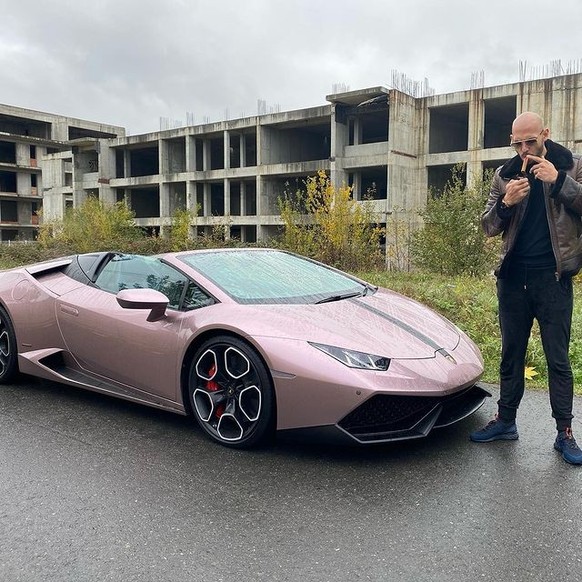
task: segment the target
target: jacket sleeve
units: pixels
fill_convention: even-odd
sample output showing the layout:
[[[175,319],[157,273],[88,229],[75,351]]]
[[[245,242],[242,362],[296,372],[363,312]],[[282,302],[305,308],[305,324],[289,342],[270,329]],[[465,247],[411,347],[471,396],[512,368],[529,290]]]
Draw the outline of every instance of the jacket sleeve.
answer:
[[[508,225],[511,217],[513,213],[513,209],[502,209],[499,204],[503,198],[504,192],[503,181],[499,174],[498,168],[493,178],[489,195],[485,209],[481,216],[481,224],[484,232],[487,237],[493,237],[502,233]]]
[[[582,158],[576,157],[573,169],[567,172],[560,170],[558,174],[558,179],[551,193],[551,196],[570,210],[582,217]]]

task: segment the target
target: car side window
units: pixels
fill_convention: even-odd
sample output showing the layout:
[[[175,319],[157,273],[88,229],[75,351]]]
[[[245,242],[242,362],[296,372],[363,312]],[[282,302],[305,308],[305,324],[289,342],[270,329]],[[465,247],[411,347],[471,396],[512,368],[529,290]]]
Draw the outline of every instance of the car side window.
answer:
[[[214,304],[215,300],[194,283],[190,281],[184,298],[183,305],[184,310],[192,310]]]
[[[123,289],[148,288],[158,290],[168,297],[170,308],[179,309],[182,302],[182,298],[186,289],[190,290],[190,281],[183,274],[156,258],[133,255],[116,255],[101,270],[95,281],[95,285],[99,288],[116,294]]]

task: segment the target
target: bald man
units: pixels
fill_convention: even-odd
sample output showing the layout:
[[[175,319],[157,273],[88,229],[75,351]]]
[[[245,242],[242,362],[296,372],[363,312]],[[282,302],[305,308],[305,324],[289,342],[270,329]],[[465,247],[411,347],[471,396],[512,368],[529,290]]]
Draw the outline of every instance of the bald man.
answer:
[[[502,349],[500,368],[500,395],[497,415],[488,425],[470,435],[471,440],[478,443],[518,439],[516,416],[524,392],[526,351],[534,318],[538,321],[542,343],[548,366],[550,403],[557,430],[554,446],[568,463],[582,465],[582,453],[572,433],[573,377],[568,356],[573,305],[572,277],[582,268],[582,158],[549,139],[550,131],[538,114],[525,111],[513,121],[510,142],[517,154],[495,172],[485,210],[480,220],[486,236],[502,235],[503,241],[500,262],[496,270]]]

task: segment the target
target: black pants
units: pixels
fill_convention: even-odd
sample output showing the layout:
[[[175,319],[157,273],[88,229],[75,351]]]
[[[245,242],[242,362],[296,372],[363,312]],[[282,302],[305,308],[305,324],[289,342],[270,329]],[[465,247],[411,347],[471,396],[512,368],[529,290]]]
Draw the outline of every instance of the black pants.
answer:
[[[499,305],[499,318],[502,340],[502,354],[500,368],[500,384],[499,415],[502,420],[513,421],[524,392],[525,382],[524,376],[526,351],[534,317],[538,322],[548,369],[550,404],[558,431],[571,426],[573,399],[573,377],[568,354],[573,306],[573,295],[572,280],[568,277],[557,280],[553,270],[536,270],[521,268],[512,271],[509,277],[497,280],[497,290]]]

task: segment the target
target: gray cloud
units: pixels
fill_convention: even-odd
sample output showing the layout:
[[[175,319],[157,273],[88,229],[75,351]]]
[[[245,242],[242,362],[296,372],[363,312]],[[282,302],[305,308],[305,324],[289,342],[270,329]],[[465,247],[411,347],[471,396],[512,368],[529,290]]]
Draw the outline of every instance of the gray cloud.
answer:
[[[185,121],[186,112],[193,113],[197,122],[256,114],[258,98],[284,110],[323,104],[334,83],[346,83],[351,89],[390,84],[393,69],[421,82],[426,77],[438,93],[470,88],[471,74],[483,70],[486,86],[518,81],[519,61],[527,61],[530,67],[540,67],[560,58],[564,65],[580,58],[576,27],[567,24],[582,21],[582,3],[578,0],[560,1],[560,26],[550,26],[546,0],[531,0],[527,3],[495,0],[486,3],[457,0],[438,2],[431,0],[368,0],[364,3],[317,0],[252,0],[242,3],[225,0],[57,0],[48,2],[0,0],[4,28],[0,44],[0,101],[4,103],[122,125],[132,133],[158,130],[160,116]]]

